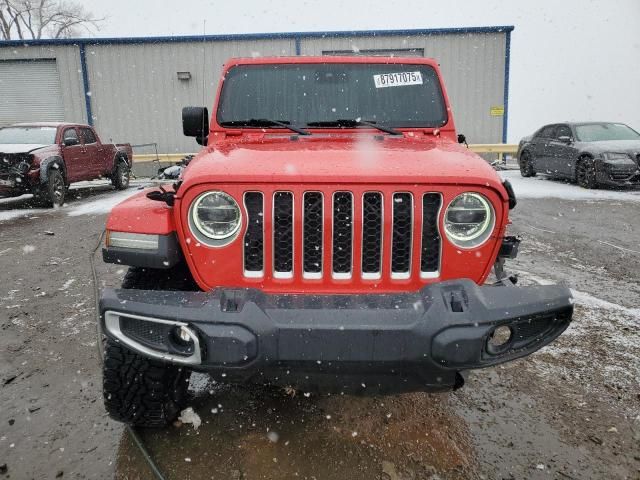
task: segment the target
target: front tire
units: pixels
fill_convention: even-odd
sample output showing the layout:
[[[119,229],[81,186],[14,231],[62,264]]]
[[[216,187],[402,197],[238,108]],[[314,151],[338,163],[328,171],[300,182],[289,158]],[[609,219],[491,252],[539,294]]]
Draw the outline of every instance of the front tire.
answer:
[[[164,427],[174,420],[188,401],[188,383],[190,372],[183,368],[150,360],[109,339],[106,345],[103,368],[103,384],[104,406],[112,419],[131,425],[146,427]]]
[[[114,187],[118,190],[123,190],[128,188],[130,180],[130,169],[128,164],[124,160],[119,160],[111,180]]]
[[[588,157],[584,157],[579,159],[576,166],[576,180],[579,185],[584,188],[588,189],[592,189],[598,186],[596,178],[595,162],[592,158]]]
[[[164,427],[174,420],[189,400],[188,386],[191,373],[189,369],[147,358],[108,338],[105,344],[103,370],[103,391],[105,407],[112,419],[131,425],[146,427]],[[167,270],[131,267],[125,276],[122,285],[122,289],[191,291],[198,289],[187,267],[181,264]]]
[[[522,177],[532,177],[536,176],[536,172],[533,166],[531,154],[526,150],[520,154],[519,164]]]
[[[35,202],[40,206],[47,208],[55,207],[59,207],[63,205],[66,197],[67,189],[63,175],[58,169],[52,169],[49,173],[47,180],[44,184],[40,185],[34,193]]]

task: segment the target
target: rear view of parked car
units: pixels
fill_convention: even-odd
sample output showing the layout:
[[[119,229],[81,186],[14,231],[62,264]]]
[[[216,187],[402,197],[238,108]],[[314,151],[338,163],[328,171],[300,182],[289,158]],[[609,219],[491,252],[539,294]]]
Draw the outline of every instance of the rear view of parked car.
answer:
[[[517,155],[522,176],[531,177],[539,173],[574,181],[584,188],[596,188],[600,186],[610,186],[619,187],[640,186],[640,134],[625,124],[600,122],[564,123],[547,125],[538,130],[533,136],[523,138],[520,142]]]

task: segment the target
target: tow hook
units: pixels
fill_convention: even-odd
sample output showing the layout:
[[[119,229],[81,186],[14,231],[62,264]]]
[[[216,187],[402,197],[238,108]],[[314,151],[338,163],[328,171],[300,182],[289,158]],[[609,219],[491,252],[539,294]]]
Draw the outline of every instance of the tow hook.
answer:
[[[518,278],[516,274],[509,274],[505,271],[504,267],[506,259],[511,259],[516,258],[521,240],[519,237],[513,236],[505,236],[502,243],[497,259],[494,265],[494,271],[497,281],[494,285],[513,286],[517,284]]]

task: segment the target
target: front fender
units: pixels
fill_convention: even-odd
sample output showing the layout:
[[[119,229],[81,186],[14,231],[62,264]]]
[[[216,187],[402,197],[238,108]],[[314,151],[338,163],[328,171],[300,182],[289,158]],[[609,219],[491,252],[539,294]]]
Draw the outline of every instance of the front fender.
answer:
[[[56,168],[60,169],[65,177],[66,179],[66,170],[65,166],[64,161],[61,156],[52,156],[40,161],[40,180],[41,184],[47,183],[50,171],[52,168]]]
[[[111,212],[107,220],[106,228],[111,231],[115,231],[148,234],[168,235],[176,231],[174,221],[172,208],[165,203],[147,199],[147,193],[158,188],[144,190],[130,197],[114,207]]]

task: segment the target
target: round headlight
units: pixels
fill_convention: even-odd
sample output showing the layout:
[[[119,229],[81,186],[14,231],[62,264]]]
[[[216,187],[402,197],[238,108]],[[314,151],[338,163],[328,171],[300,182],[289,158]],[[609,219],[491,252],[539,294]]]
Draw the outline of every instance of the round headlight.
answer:
[[[449,240],[457,246],[461,248],[473,248],[478,246],[485,242],[492,233],[495,222],[495,215],[492,207],[489,201],[483,196],[477,193],[467,192],[456,197],[449,205],[445,213],[444,225],[446,234]]]
[[[190,209],[191,223],[199,233],[212,240],[223,240],[232,236],[237,233],[241,225],[241,211],[236,201],[229,195],[220,191],[211,191],[202,194],[194,201]]]

